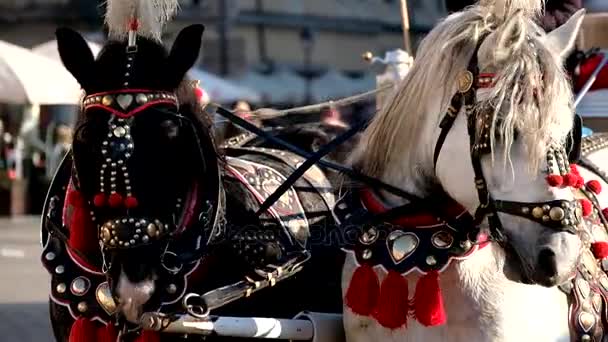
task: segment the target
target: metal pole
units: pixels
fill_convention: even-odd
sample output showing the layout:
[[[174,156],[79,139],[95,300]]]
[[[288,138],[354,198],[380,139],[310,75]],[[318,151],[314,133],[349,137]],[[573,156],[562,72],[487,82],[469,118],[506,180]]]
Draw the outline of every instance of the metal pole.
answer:
[[[574,104],[574,108],[576,108],[581,101],[583,97],[587,94],[590,89],[595,82],[597,77],[602,69],[607,63],[608,65],[608,53],[604,54],[603,58],[581,90],[577,95]]]
[[[257,26],[257,30],[258,48],[259,52],[260,62],[264,64],[268,62],[267,48],[266,45],[265,26],[262,22],[262,19]],[[263,0],[256,0],[256,14],[259,18],[264,12],[264,7]]]
[[[412,50],[410,34],[410,29],[409,12],[407,6],[407,0],[400,0],[401,7],[402,23],[403,32],[404,38],[404,47],[407,52],[411,55],[412,55]]]
[[[229,58],[228,25],[228,15],[227,0],[218,0],[219,18],[218,25],[219,47],[219,68],[220,74],[225,76],[229,74]]]
[[[165,322],[166,318],[154,313],[147,313],[142,316],[142,325],[143,329],[161,331],[165,333],[208,335],[241,338],[276,339],[298,341],[309,341],[313,339],[315,335],[313,323],[309,320],[303,319],[282,319],[247,317],[225,317],[211,316],[207,319],[203,320],[194,318],[188,315],[184,315],[172,322]]]

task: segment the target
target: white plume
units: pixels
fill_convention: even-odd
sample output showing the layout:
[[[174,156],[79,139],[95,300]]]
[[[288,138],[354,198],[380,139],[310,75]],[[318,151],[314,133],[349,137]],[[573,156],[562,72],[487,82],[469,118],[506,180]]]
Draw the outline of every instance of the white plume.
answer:
[[[178,0],[107,0],[105,21],[109,30],[110,39],[123,40],[128,38],[129,24],[133,17],[137,18],[139,25],[138,34],[152,39],[161,40],[162,32],[165,24],[174,16],[178,9]]]
[[[534,17],[540,15],[544,9],[545,0],[480,0],[479,4],[487,9],[496,16],[499,22],[503,22],[508,18],[512,17],[517,12],[521,12],[530,17]]]

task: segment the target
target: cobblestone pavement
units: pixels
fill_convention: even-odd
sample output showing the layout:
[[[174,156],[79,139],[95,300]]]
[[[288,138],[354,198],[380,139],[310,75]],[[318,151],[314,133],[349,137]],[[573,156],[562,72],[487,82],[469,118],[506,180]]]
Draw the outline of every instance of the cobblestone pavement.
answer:
[[[13,219],[0,219],[0,342],[48,342],[53,341],[48,314],[48,297],[49,279],[47,274],[39,260],[41,249],[39,242],[39,217],[25,217]]]

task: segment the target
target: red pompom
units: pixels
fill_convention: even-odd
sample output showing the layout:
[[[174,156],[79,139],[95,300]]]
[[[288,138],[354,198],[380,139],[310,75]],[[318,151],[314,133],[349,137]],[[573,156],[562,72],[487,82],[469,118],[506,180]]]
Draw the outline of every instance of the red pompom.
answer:
[[[137,337],[134,341],[135,342],[160,342],[160,336],[157,332],[153,331],[145,330],[141,333],[141,335]]]
[[[118,332],[116,328],[112,322],[111,322],[104,327],[97,330],[97,342],[116,342],[118,334]]]
[[[132,209],[137,207],[138,205],[138,199],[133,196],[128,196],[125,200],[125,207],[129,209]]]
[[[444,306],[441,290],[439,284],[439,276],[438,272],[434,271],[428,273],[419,280],[416,287],[416,291],[414,299],[414,312],[418,321],[425,326],[438,326],[446,323],[447,319]]]
[[[106,198],[105,194],[101,193],[100,193],[96,195],[95,194],[93,202],[96,207],[103,207],[106,203]]]
[[[562,176],[560,175],[553,174],[548,176],[547,176],[546,180],[548,184],[552,187],[561,187],[564,181]]]
[[[586,199],[582,199],[578,201],[580,202],[582,209],[582,213],[583,217],[587,217],[588,216],[592,213],[593,207],[590,201]]]
[[[109,205],[114,208],[116,208],[122,205],[123,203],[123,196],[117,193],[114,193],[110,195],[109,201]]]
[[[583,178],[580,176],[578,176],[578,178],[577,182],[575,186],[576,189],[580,189],[584,187],[585,183]]]
[[[390,270],[380,286],[380,295],[378,299],[378,305],[374,315],[379,324],[386,328],[394,330],[406,325],[407,323],[409,309],[408,288],[407,280],[400,273]]]
[[[588,190],[596,194],[600,194],[602,190],[602,187],[600,182],[596,180],[592,180],[588,182],[587,182],[586,186],[587,190]]]
[[[369,316],[375,308],[378,300],[380,284],[376,274],[372,267],[368,265],[362,265],[356,269],[351,279],[345,298],[346,305],[356,314],[365,316]]]
[[[92,340],[91,336],[97,335],[98,330],[98,326],[88,318],[81,317],[76,320],[73,324],[71,328],[69,338],[69,342],[91,342]]]
[[[604,208],[601,212],[603,213],[601,214],[605,217],[603,218],[608,218],[608,208]]]
[[[577,175],[580,175],[580,173],[578,169],[576,164],[570,164],[570,168],[571,172]]]
[[[576,186],[577,183],[579,178],[576,174],[571,172],[563,176],[563,186],[569,187],[573,187]]]
[[[600,242],[595,242],[591,244],[591,248],[593,253],[596,258],[600,260],[604,259],[608,257],[608,242],[604,242],[602,241]]]
[[[197,99],[201,99],[204,95],[204,91],[200,87],[196,87],[195,89],[194,87],[194,92]]]

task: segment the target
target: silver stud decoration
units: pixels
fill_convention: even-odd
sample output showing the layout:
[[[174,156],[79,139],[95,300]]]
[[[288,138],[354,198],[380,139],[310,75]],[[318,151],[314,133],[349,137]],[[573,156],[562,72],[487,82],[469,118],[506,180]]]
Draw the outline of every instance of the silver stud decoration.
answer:
[[[71,284],[70,289],[72,293],[73,294],[77,296],[82,296],[86,294],[90,287],[90,282],[87,278],[83,277],[77,277],[77,278],[73,280]]]
[[[449,232],[445,231],[439,231],[432,236],[431,241],[433,245],[437,248],[442,249],[446,249],[451,247],[454,241],[454,238]]]
[[[169,284],[167,287],[167,293],[171,294],[175,294],[177,291],[177,286],[174,284]]]
[[[55,253],[51,252],[49,252],[45,255],[45,259],[48,261],[51,261],[55,259],[56,257]]]
[[[58,274],[63,274],[65,270],[64,266],[60,265],[55,268],[55,273]]]
[[[431,266],[433,266],[437,264],[437,261],[435,257],[431,255],[429,256],[427,256],[426,261],[427,264]]]
[[[78,311],[80,311],[82,313],[86,312],[88,309],[88,304],[87,306],[86,302],[79,302],[77,306]]]

